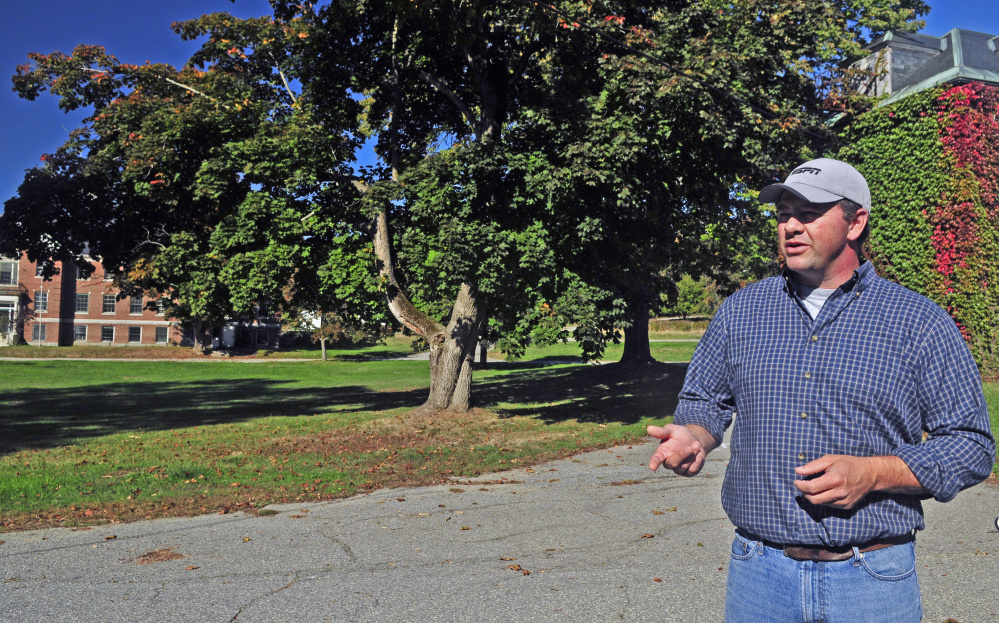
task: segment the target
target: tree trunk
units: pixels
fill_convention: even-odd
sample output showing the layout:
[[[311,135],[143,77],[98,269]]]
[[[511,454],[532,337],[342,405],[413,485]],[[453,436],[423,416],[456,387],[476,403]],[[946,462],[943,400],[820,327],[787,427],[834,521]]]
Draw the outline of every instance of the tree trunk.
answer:
[[[203,341],[203,329],[204,323],[201,319],[192,321],[193,343],[192,349],[200,353],[204,352],[205,348]]]
[[[429,397],[423,408],[429,410],[467,411],[472,405],[471,386],[475,349],[480,331],[485,324],[486,310],[476,301],[472,285],[467,283],[463,284],[452,311],[450,323],[445,327],[414,306],[403,291],[395,276],[389,235],[387,214],[383,211],[375,217],[374,249],[380,263],[380,272],[386,283],[386,299],[390,310],[401,323],[421,336],[430,345],[431,387]]]
[[[327,361],[326,339],[324,338],[323,338],[319,341],[321,342],[322,360],[323,362]]]
[[[475,351],[480,331],[485,320],[485,311],[476,301],[470,283],[462,286],[454,306],[450,323],[445,330],[435,335],[428,341],[430,349],[431,382],[430,395],[423,408],[436,411],[443,410],[459,412],[467,411],[472,405],[471,384]]]
[[[629,306],[631,324],[625,330],[624,352],[620,361],[628,363],[646,363],[656,361],[651,357],[649,338],[649,307],[647,303]]]

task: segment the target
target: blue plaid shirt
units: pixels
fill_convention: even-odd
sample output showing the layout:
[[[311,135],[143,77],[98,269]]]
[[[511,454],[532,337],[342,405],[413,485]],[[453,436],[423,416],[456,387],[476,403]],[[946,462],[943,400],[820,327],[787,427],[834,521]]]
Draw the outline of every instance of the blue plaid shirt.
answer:
[[[722,503],[734,525],[764,540],[787,544],[839,546],[904,534],[924,527],[920,496],[872,492],[851,511],[808,503],[794,486],[796,467],[828,454],[863,456],[896,455],[903,460],[934,499],[946,501],[989,475],[996,451],[977,367],[955,323],[944,310],[921,295],[878,277],[866,261],[848,282],[834,292],[813,321],[804,310],[786,273],[744,288],[725,300],[700,342],[689,366],[674,423],[702,425],[718,440],[734,419],[730,459],[722,489]]]

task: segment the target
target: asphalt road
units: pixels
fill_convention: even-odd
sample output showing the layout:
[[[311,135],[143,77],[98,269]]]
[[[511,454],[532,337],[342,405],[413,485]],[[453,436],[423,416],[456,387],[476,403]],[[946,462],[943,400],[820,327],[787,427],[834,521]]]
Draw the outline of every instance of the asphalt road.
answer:
[[[569,459],[440,486],[386,490],[334,502],[273,506],[274,516],[218,515],[103,526],[91,529],[61,529],[1,534],[0,557],[0,622],[219,621],[359,621],[721,621],[732,528],[720,506],[720,487],[728,452],[723,448],[712,454],[703,474],[693,479],[650,473],[645,465],[656,444],[651,443],[586,453]],[[926,503],[928,529],[919,535],[917,552],[926,621],[956,620],[965,623],[999,620],[999,533],[992,523],[999,514],[999,486],[992,481],[964,492],[949,504]]]

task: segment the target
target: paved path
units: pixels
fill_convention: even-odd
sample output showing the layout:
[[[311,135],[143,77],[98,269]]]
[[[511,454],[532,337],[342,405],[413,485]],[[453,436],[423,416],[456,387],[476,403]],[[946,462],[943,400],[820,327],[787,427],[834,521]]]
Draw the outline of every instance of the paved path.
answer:
[[[692,479],[650,473],[644,465],[655,445],[645,444],[586,453],[573,458],[442,486],[385,490],[336,502],[275,506],[281,513],[267,518],[236,514],[150,521],[83,530],[57,529],[0,535],[0,621],[170,621],[251,622],[310,621],[367,622],[400,621],[718,621],[722,619],[724,586],[732,528],[721,509],[718,495],[728,451],[713,452],[702,476]],[[999,534],[991,524],[999,511],[999,487],[988,482],[965,492],[948,505],[927,503],[928,530],[920,535],[917,547],[926,621],[942,622],[949,618],[966,623],[999,620]]]

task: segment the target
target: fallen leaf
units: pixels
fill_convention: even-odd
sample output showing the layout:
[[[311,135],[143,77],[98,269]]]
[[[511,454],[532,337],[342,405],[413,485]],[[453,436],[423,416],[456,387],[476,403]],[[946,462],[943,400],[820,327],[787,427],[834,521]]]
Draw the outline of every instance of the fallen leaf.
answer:
[[[135,564],[142,565],[184,558],[185,556],[177,552],[173,551],[173,548],[165,548],[150,551],[134,559]]]
[[[500,557],[499,560],[504,561],[513,561],[518,559],[511,557],[510,557]]]
[[[626,479],[621,481],[617,481],[609,483],[610,486],[615,486],[636,485],[643,484],[645,481],[629,479]]]
[[[652,513],[654,515],[664,515],[665,513],[665,512],[657,510],[653,510]]]
[[[463,531],[470,530],[472,529],[468,526],[462,526],[461,529]]]
[[[400,502],[404,502],[405,500],[405,498],[401,497],[395,499]]]
[[[654,535],[652,534],[647,533],[640,537],[644,539],[649,538],[654,538]]]
[[[655,577],[652,579],[656,582],[662,582],[662,579],[658,578],[659,577]]]
[[[698,547],[703,547],[703,544],[699,542],[697,544]]]
[[[184,569],[188,570],[195,570],[201,568],[198,566],[189,566]]]
[[[0,541],[0,545],[6,544],[5,543],[5,541]]]
[[[117,539],[117,536],[115,535],[111,535],[104,537],[106,541],[107,540],[113,540]]]
[[[677,507],[674,507],[666,509],[666,512],[675,512],[677,511]]]
[[[295,515],[290,515],[290,517],[296,519],[300,518],[304,518],[306,516],[302,515],[294,514]]]
[[[244,537],[243,540],[243,542],[247,542],[253,540],[249,537]]]

